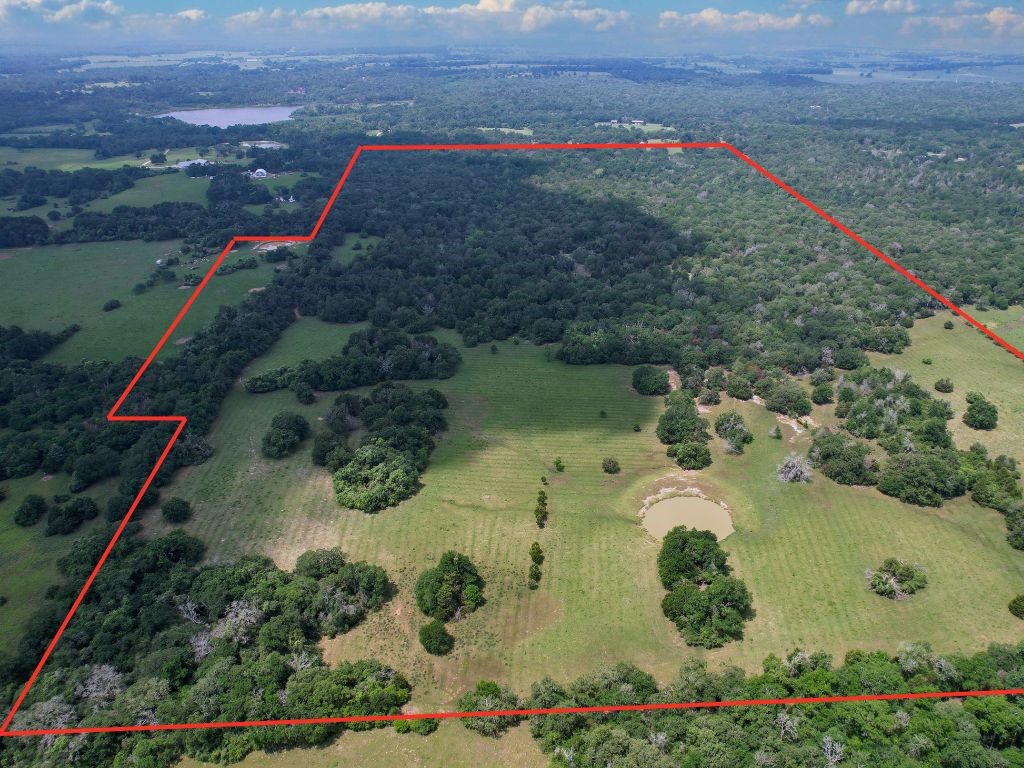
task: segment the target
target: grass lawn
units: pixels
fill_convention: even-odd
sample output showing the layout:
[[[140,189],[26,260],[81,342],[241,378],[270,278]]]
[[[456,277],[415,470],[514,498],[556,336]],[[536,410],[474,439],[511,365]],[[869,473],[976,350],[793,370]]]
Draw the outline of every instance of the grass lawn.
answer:
[[[308,768],[345,768],[350,766],[412,766],[419,768],[479,768],[484,765],[514,766],[518,768],[543,768],[550,764],[531,737],[526,722],[512,729],[499,739],[483,737],[468,730],[459,722],[443,721],[436,732],[426,738],[412,734],[399,736],[390,728],[344,733],[332,743],[321,748],[279,751],[271,754],[253,753],[236,765],[242,768],[291,768],[298,765]],[[208,764],[185,758],[178,764],[178,768],[199,768]],[[486,753],[486,761],[480,758]]]
[[[932,391],[934,396],[951,402],[956,415],[950,426],[958,447],[965,449],[978,440],[986,445],[993,456],[1003,453],[1024,462],[1024,363],[996,345],[983,334],[948,312],[942,312],[934,317],[916,321],[910,332],[912,345],[900,355],[871,354],[872,363],[906,370],[923,386],[931,388],[937,379],[945,377],[953,380],[954,393],[944,394]],[[1013,307],[1008,310],[968,311],[976,318],[1019,349],[1024,347],[1024,307]],[[966,408],[965,394],[976,390],[997,405],[999,413],[997,428],[989,432],[971,429],[961,421]],[[954,318],[954,329],[943,329],[943,322]],[[924,364],[923,359],[932,359],[932,365]]]
[[[20,171],[31,165],[44,170],[59,170],[72,171],[87,167],[106,169],[116,169],[124,165],[143,166],[157,149],[147,150],[138,158],[133,154],[97,159],[94,150],[88,149],[60,148],[26,148],[0,147],[0,167],[8,167]],[[166,150],[168,164],[197,157],[198,148],[192,147]]]
[[[1002,516],[961,500],[938,511],[907,506],[871,490],[841,487],[819,476],[808,486],[784,486],[775,479],[775,468],[789,450],[806,451],[808,436],[784,427],[784,441],[766,437],[776,418],[753,403],[732,403],[743,413],[757,438],[741,457],[728,457],[714,444],[715,464],[703,473],[682,473],[669,463],[653,432],[662,401],[636,395],[629,387],[630,368],[615,366],[569,366],[547,359],[544,349],[501,343],[495,355],[486,346],[463,351],[466,363],[452,380],[414,385],[439,387],[450,398],[449,429],[434,454],[419,495],[397,507],[373,516],[342,509],[333,502],[329,476],[309,463],[308,444],[293,458],[271,462],[259,456],[259,441],[273,415],[284,408],[300,410],[313,422],[328,408],[333,395],[322,396],[313,406],[299,406],[290,392],[256,395],[234,390],[210,438],[218,452],[207,464],[184,471],[167,492],[193,500],[196,515],[187,528],[208,542],[210,560],[230,559],[245,551],[262,551],[287,568],[307,548],[340,545],[350,558],[384,565],[400,589],[394,601],[352,632],[324,644],[329,660],[377,657],[403,671],[415,683],[414,704],[420,711],[450,706],[457,695],[483,677],[505,681],[522,693],[545,673],[565,681],[607,662],[629,659],[666,681],[685,657],[705,653],[685,646],[660,612],[661,589],[654,568],[657,546],[637,522],[636,509],[658,487],[698,487],[731,507],[737,531],[723,543],[754,595],[757,613],[744,640],[706,654],[714,664],[734,663],[755,671],[765,656],[799,647],[841,654],[853,647],[895,650],[902,641],[925,640],[941,652],[982,649],[988,642],[1017,640],[1021,630],[1005,604],[1024,588],[1024,556],[1007,546]],[[478,564],[486,581],[487,605],[452,628],[457,649],[441,660],[422,652],[415,635],[424,621],[410,595],[418,574],[449,547],[465,552]],[[930,587],[909,601],[893,604],[866,591],[863,573],[891,555],[922,564],[929,572]],[[324,329],[318,325],[297,326],[296,354],[288,356],[282,343],[271,352],[276,364],[307,356]],[[547,553],[540,590],[526,589],[527,550],[536,539]],[[531,513],[541,475],[548,475],[551,516],[547,529],[538,532]],[[606,455],[620,460],[622,475],[605,476],[599,466]],[[567,463],[565,474],[552,470],[556,455]]]
[[[3,252],[11,257],[0,261],[0,276],[5,288],[5,300],[0,309],[0,324],[17,324],[23,328],[56,331],[76,322],[83,328],[49,355],[48,359],[60,362],[76,362],[83,359],[120,359],[128,355],[146,355],[188,296],[188,290],[178,288],[180,281],[157,285],[138,295],[131,292],[134,285],[148,277],[157,259],[177,255],[180,241],[147,242],[133,241],[32,247]],[[220,305],[239,303],[250,289],[267,284],[274,266],[261,262],[258,268],[215,277],[179,327],[174,339],[180,341],[208,323]],[[114,297],[122,301],[122,308],[104,313],[103,304]],[[184,266],[174,268],[180,277],[188,270]],[[167,350],[173,355],[173,344]]]
[[[128,206],[147,207],[164,202],[189,202],[207,205],[206,192],[210,182],[208,178],[193,178],[181,171],[172,174],[162,175],[137,180],[132,188],[112,196],[94,201],[83,207],[86,211],[108,213],[118,206]]]

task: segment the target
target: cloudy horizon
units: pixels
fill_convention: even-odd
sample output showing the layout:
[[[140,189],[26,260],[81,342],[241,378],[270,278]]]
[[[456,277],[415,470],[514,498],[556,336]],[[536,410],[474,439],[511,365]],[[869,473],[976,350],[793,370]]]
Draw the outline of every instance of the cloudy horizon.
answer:
[[[682,2],[678,0],[478,0],[474,2],[417,2],[409,0],[338,3],[302,2],[260,5],[237,0],[171,2],[155,0],[0,0],[0,38],[9,52],[36,50],[73,52],[212,47],[261,49],[295,47],[299,49],[458,46],[505,46],[537,53],[669,55],[714,51],[764,53],[831,47],[996,53],[1015,53],[1024,50],[1024,7],[1019,0],[785,0],[743,0]]]

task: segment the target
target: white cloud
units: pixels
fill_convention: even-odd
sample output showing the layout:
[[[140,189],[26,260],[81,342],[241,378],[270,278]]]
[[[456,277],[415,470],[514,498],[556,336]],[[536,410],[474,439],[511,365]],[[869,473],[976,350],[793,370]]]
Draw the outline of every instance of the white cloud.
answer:
[[[121,25],[127,30],[145,30],[152,32],[170,33],[180,28],[195,25],[208,20],[209,16],[206,12],[200,9],[187,9],[176,13],[132,14],[126,15],[121,21]]]
[[[769,13],[762,13],[745,10],[734,13],[727,13],[715,8],[706,8],[698,12],[685,14],[673,11],[662,12],[659,17],[659,26],[663,28],[680,27],[697,28],[701,27],[723,32],[737,32],[790,30],[807,26],[828,26],[833,22],[829,17],[817,14],[805,15],[801,13],[796,13],[790,16],[781,16]]]
[[[962,33],[976,36],[986,34],[996,37],[1011,37],[1024,36],[1024,14],[1010,7],[995,7],[982,12],[923,16],[909,19],[904,22],[901,31],[905,34],[910,34],[923,27],[929,27],[945,35]]]
[[[55,23],[70,22],[78,22],[91,25],[108,23],[122,12],[124,8],[109,0],[102,0],[98,2],[94,0],[80,0],[76,2],[48,9],[40,5],[43,17],[46,21]]]
[[[597,31],[605,31],[628,21],[630,16],[627,12],[589,6],[576,0],[525,6],[518,0],[479,0],[455,6],[418,6],[406,3],[361,2],[319,7],[303,11],[286,11],[279,8],[268,11],[262,8],[233,15],[227,20],[232,26],[282,24],[305,29],[341,28],[354,29],[370,26],[405,26],[413,24],[458,25],[488,24],[507,31],[531,32],[559,23],[568,22]]]
[[[920,8],[913,0],[849,0],[845,11],[847,15],[884,14],[908,14],[917,12]]]
[[[1024,35],[1024,15],[1012,8],[1006,7],[996,7],[983,14],[985,21],[989,24],[996,35]]]
[[[526,9],[522,17],[521,28],[527,32],[542,28],[561,21],[571,21],[598,31],[606,31],[629,21],[630,15],[627,11],[614,11],[602,8],[589,8],[580,4],[567,3],[557,6],[533,5]]]

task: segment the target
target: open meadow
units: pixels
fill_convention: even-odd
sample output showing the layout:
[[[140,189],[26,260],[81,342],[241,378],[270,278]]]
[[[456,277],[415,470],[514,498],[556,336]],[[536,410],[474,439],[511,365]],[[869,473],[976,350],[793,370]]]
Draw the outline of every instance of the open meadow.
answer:
[[[155,267],[155,261],[179,255],[180,241],[143,242],[131,241],[29,247],[6,250],[0,264],[0,279],[4,281],[6,300],[0,311],[0,324],[16,324],[28,329],[58,331],[76,322],[82,329],[50,353],[47,359],[67,363],[97,359],[118,360],[130,355],[146,355],[188,297],[191,288],[181,287],[181,278],[189,268],[182,265],[173,268],[180,279],[158,284],[137,295],[132,291],[135,285],[146,280]],[[177,330],[174,340],[181,341],[210,322],[220,305],[239,303],[251,290],[267,284],[273,273],[273,266],[261,261],[256,269],[241,270],[214,278]],[[118,299],[123,305],[111,312],[102,309],[109,299]],[[229,260],[249,255],[247,251],[239,250]],[[209,258],[199,264],[200,273],[209,267]],[[175,345],[168,344],[167,353],[173,354]]]
[[[966,449],[977,440],[985,444],[993,455],[1003,453],[1024,462],[1024,362],[1005,351],[981,333],[950,313],[942,312],[935,316],[917,321],[910,331],[912,345],[899,355],[870,354],[873,363],[906,370],[923,386],[932,390],[934,397],[950,401],[956,415],[949,425],[958,448]],[[967,308],[972,315],[1017,348],[1024,349],[1024,307],[1012,307],[1007,310],[990,309],[982,312]],[[966,408],[965,395],[971,391],[978,391],[997,406],[1000,415],[996,429],[988,432],[971,429],[961,421]],[[943,376],[953,381],[954,391],[948,394],[936,393],[933,388],[934,382]],[[953,329],[945,329],[942,324],[949,319],[955,320]]]
[[[299,406],[290,392],[251,396],[240,387],[231,393],[210,437],[217,452],[206,464],[182,472],[167,492],[192,500],[196,514],[185,528],[208,543],[210,561],[228,560],[246,551],[264,552],[288,568],[305,549],[340,545],[350,558],[381,564],[399,587],[394,600],[348,634],[324,643],[328,660],[376,657],[403,671],[415,683],[413,705],[420,710],[451,706],[455,697],[482,677],[502,680],[523,694],[543,674],[566,680],[606,662],[629,659],[666,681],[685,658],[705,654],[714,665],[735,664],[754,671],[767,655],[801,648],[842,654],[853,647],[892,650],[908,639],[927,641],[939,652],[968,651],[1019,638],[1019,626],[1004,606],[1024,588],[1024,560],[1006,543],[1003,516],[962,499],[937,510],[909,506],[869,489],[840,486],[818,475],[807,485],[784,485],[775,478],[776,467],[790,451],[806,452],[810,434],[784,425],[782,441],[767,437],[777,418],[756,404],[727,400],[716,411],[733,406],[744,415],[756,438],[742,456],[727,456],[715,440],[713,467],[700,473],[682,472],[671,464],[653,434],[662,399],[640,397],[629,386],[630,368],[618,366],[570,366],[553,360],[547,348],[507,343],[463,350],[464,366],[450,381],[413,383],[413,387],[435,386],[449,396],[449,427],[433,457],[418,496],[373,516],[337,507],[327,472],[310,464],[308,444],[293,457],[273,462],[260,456],[259,441],[275,412],[296,409],[315,422],[334,398],[325,393],[311,406]],[[660,611],[662,592],[655,569],[657,544],[638,523],[637,511],[647,496],[667,488],[696,488],[730,506],[737,532],[723,541],[732,563],[753,592],[756,617],[747,625],[745,639],[709,653],[687,647]],[[428,657],[415,636],[424,622],[411,597],[417,575],[449,547],[471,556],[487,582],[487,605],[452,627],[457,647],[449,658]],[[909,601],[892,603],[868,592],[863,573],[891,555],[920,564],[928,571],[929,588]],[[339,348],[351,328],[303,320],[269,354],[275,366]],[[531,512],[542,474],[548,477],[551,515],[547,529],[537,530]],[[527,590],[528,548],[537,539],[546,553],[540,590]],[[616,457],[624,470],[614,477],[601,473],[601,459]],[[274,367],[258,360],[247,374]],[[566,472],[554,472],[553,460],[561,456]],[[148,524],[151,534],[165,529],[155,518]]]

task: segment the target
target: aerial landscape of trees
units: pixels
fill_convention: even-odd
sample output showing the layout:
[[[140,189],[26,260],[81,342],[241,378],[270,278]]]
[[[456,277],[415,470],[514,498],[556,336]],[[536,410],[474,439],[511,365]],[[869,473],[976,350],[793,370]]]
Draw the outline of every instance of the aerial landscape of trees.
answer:
[[[564,367],[611,363],[620,395],[651,407],[620,419],[617,400],[585,401],[591,418],[656,447],[649,423],[672,463],[692,473],[709,468],[724,446],[723,470],[741,474],[771,446],[767,493],[790,499],[832,483],[863,487],[863,503],[910,504],[914,513],[1006,522],[1008,544],[1024,551],[1024,495],[1012,442],[1013,408],[937,355],[927,378],[910,376],[879,356],[917,349],[915,324],[943,309],[933,299],[747,173],[733,157],[655,149],[642,152],[385,154],[363,157],[315,241],[266,252],[234,250],[215,279],[267,274],[266,281],[161,354],[120,410],[127,414],[184,414],[189,422],[136,513],[141,516],[114,550],[13,725],[19,728],[397,713],[445,665],[471,665],[457,621],[484,604],[484,572],[495,608],[514,593],[541,614],[577,570],[597,578],[633,578],[581,569],[558,537],[574,481],[590,472],[606,489],[635,488],[637,457],[621,442],[584,460],[559,443],[535,458],[509,508],[526,532],[505,572],[456,536],[402,583],[422,614],[409,626],[414,665],[350,659],[327,666],[321,643],[380,611],[399,589],[376,562],[351,562],[337,548],[305,552],[289,572],[263,556],[276,542],[250,542],[251,553],[222,558],[179,529],[233,514],[218,500],[178,491],[177,471],[239,447],[210,436],[229,396],[276,405],[260,419],[252,445],[279,470],[300,460],[333,489],[339,513],[372,525],[403,515],[396,507],[431,484],[430,459],[448,427],[448,401],[472,414],[465,391],[396,381],[452,380],[483,355],[493,364],[536,343],[550,368],[520,386],[541,388]],[[598,141],[719,136],[749,151],[955,302],[986,312],[1024,302],[1020,226],[1019,120],[1024,101],[1012,86],[957,90],[948,84],[837,89],[796,73],[725,73],[618,60],[544,63],[509,79],[474,55],[442,62],[418,55],[344,64],[284,57],[244,72],[215,58],[179,67],[117,68],[132,88],[82,90],[96,76],[65,61],[39,74],[0,76],[0,145],[13,158],[0,172],[0,245],[5,259],[50,258],[51,250],[122,240],[169,242],[172,257],[146,267],[136,289],[88,295],[91,309],[122,319],[135,300],[195,285],[232,235],[292,235],[309,231],[354,147],[373,142],[402,143],[481,141],[476,125],[530,125],[536,140]],[[0,476],[14,528],[0,567],[36,569],[47,584],[30,619],[0,617],[13,642],[0,657],[0,701],[12,701],[113,533],[106,521],[121,521],[171,435],[167,425],[108,423],[106,413],[142,363],[137,357],[74,361],[51,354],[81,329],[2,316],[0,330]],[[533,717],[529,731],[554,766],[1008,766],[1020,763],[1024,740],[1019,696],[973,699]],[[452,702],[461,711],[1024,687],[1024,644],[945,654],[912,642],[891,651],[853,650],[838,664],[826,653],[779,647],[757,673],[690,660],[667,685],[629,663],[594,669],[573,682],[539,679],[524,700],[496,672]],[[173,766],[184,756],[225,764],[258,752],[324,744],[346,728],[336,725],[0,740],[1,765]],[[656,561],[673,647],[738,648],[753,614],[753,597],[712,532],[678,527],[665,536]],[[867,590],[892,601],[932,590],[899,606],[857,591],[879,612],[927,603],[951,578],[929,562],[928,575],[900,548],[871,556]],[[269,102],[304,105],[297,119],[258,128],[281,148],[242,147],[258,129],[205,127],[147,115],[180,106]],[[319,345],[257,374],[248,369],[299,320],[345,327],[345,344]],[[486,419],[505,404],[481,390],[483,417],[452,444],[471,453],[504,440]],[[196,196],[103,207],[104,198],[182,183]],[[494,715],[462,721],[480,736],[500,736],[524,718]],[[65,162],[67,149],[113,162],[103,168],[42,169],[31,164]],[[142,168],[146,158],[174,162],[173,150],[215,159],[185,170]],[[607,125],[609,106],[650,119],[643,129]],[[992,595],[1002,614],[1024,618],[1024,596]],[[766,441],[760,407],[779,417],[769,434],[794,446]],[[938,333],[952,340],[962,323],[933,318]],[[438,724],[423,719],[395,730],[428,734]],[[258,166],[281,176],[265,185],[245,174]],[[448,525],[444,490],[429,524]],[[288,412],[269,394],[286,388],[296,396]],[[870,646],[896,648],[895,638],[878,636]],[[25,540],[50,548],[22,555]]]

